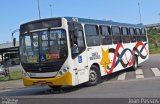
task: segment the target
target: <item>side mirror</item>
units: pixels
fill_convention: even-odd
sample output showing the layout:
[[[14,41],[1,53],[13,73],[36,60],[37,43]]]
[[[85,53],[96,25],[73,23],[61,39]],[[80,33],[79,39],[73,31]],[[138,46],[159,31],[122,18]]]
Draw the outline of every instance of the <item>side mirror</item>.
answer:
[[[13,46],[16,46],[16,38],[13,38]]]

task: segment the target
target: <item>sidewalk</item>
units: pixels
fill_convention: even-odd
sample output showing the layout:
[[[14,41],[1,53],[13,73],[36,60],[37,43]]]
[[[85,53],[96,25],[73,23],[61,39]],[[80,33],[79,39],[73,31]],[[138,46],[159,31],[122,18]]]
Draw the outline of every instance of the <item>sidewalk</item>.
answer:
[[[6,81],[2,82],[4,81],[0,82],[0,90],[14,89],[23,88],[24,87],[23,84],[22,80],[13,80],[9,81]]]

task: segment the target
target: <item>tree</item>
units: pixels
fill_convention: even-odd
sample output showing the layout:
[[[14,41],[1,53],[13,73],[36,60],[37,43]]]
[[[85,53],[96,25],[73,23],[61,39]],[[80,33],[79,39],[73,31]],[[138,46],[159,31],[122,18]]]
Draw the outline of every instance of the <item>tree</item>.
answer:
[[[160,34],[160,29],[151,29],[149,30],[148,31],[148,35],[149,43],[154,44],[154,47],[157,48],[158,48],[160,41],[160,37],[159,32]]]

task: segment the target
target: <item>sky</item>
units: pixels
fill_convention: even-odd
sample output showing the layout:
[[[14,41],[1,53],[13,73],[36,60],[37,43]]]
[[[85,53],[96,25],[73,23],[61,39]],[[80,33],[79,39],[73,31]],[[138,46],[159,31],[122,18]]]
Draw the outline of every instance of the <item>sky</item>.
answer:
[[[160,0],[40,0],[41,16],[43,18],[60,17],[67,16],[89,18],[101,20],[110,20],[118,22],[137,24],[141,22],[140,21],[139,8],[138,3],[140,3],[140,8],[142,19],[142,23],[145,24],[160,23]],[[20,25],[22,24],[30,21],[39,19],[37,2],[38,0],[0,0],[0,43],[11,42],[12,40],[11,34],[14,30],[19,29]],[[17,39],[18,40],[19,33],[17,31],[14,35]],[[51,8],[52,7],[52,11],[51,13]]]

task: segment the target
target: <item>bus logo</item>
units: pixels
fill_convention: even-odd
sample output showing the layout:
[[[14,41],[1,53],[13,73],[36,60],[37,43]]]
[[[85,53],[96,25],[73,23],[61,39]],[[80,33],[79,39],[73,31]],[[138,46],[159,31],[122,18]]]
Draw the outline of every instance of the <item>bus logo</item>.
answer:
[[[106,50],[106,52],[103,48],[102,50],[102,58],[100,64],[103,65],[105,73],[106,71],[107,73],[107,69],[109,68],[109,66],[111,63],[109,56],[109,49]]]

